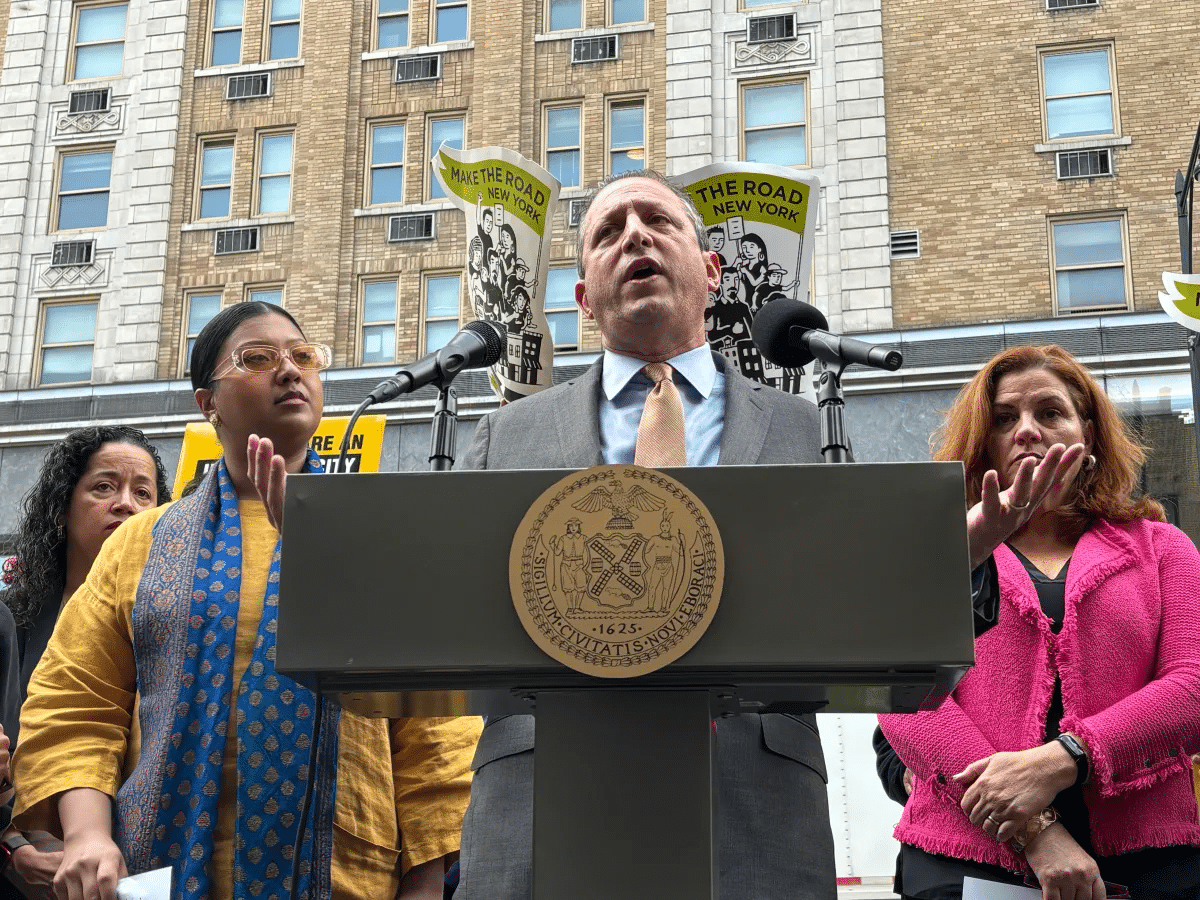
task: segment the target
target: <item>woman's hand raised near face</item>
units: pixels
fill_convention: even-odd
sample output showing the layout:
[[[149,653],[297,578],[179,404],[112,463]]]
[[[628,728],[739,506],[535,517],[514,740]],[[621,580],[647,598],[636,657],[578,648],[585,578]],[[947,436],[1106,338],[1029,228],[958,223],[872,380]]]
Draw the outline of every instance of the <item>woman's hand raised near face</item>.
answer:
[[[1062,444],[1054,444],[1040,460],[1030,457],[1021,460],[1011,486],[1002,491],[998,474],[994,469],[985,473],[981,488],[981,500],[968,510],[967,520],[972,569],[982,564],[996,548],[1031,519],[1048,497],[1056,496],[1065,479],[1085,453],[1085,446],[1081,443],[1067,447]]]
[[[271,440],[251,433],[248,439],[247,450],[247,473],[266,509],[269,522],[277,531],[282,532],[284,496],[286,477],[286,461],[283,456],[274,453],[274,448]]]

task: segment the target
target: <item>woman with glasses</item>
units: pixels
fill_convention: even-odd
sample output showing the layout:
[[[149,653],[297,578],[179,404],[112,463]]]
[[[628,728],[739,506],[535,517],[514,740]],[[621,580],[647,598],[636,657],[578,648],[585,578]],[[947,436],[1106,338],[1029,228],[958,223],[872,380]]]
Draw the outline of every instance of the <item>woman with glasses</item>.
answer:
[[[106,543],[89,577],[70,601],[31,681],[23,716],[16,819],[20,826],[61,832],[65,855],[55,880],[60,897],[115,899],[118,876],[172,866],[175,898],[440,897],[444,872],[455,856],[469,789],[471,757],[479,729],[478,719],[366,720],[324,701],[274,669],[283,474],[320,469],[308,446],[322,414],[323,390],[319,372],[332,362],[329,347],[309,342],[288,312],[267,303],[243,303],[224,309],[200,332],[190,366],[197,404],[220,438],[225,454],[192,495],[134,518]],[[299,815],[310,774],[316,779],[300,846],[299,891],[289,890]]]

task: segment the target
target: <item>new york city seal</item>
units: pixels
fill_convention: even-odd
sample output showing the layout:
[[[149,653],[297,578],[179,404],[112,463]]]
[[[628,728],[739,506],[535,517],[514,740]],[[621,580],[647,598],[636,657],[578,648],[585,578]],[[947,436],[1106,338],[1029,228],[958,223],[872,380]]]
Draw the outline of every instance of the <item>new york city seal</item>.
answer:
[[[693,647],[710,624],[718,606],[724,575],[723,549],[717,527],[706,507],[689,489],[659,471],[631,465],[603,465],[569,475],[546,490],[528,511],[514,537],[510,557],[510,581],[514,606],[528,635],[552,658],[580,672],[601,677],[620,678],[645,674],[675,661]]]

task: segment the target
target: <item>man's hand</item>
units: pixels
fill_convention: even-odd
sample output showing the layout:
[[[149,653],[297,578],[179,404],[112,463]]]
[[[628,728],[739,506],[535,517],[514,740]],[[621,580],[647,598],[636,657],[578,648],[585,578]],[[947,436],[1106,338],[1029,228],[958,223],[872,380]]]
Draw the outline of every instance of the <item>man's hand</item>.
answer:
[[[1008,841],[1023,828],[1033,816],[1048,806],[1059,792],[1074,783],[1078,771],[1069,755],[1057,742],[1018,752],[999,752],[973,763],[953,778],[967,789],[960,806],[972,822],[1001,841]]]
[[[63,856],[63,843],[47,832],[33,832],[25,835],[30,844],[20,847],[12,853],[10,870],[5,873],[9,878],[14,874],[27,885],[51,887],[55,875],[61,864]],[[10,828],[5,837],[20,833],[15,828]],[[47,889],[46,894],[53,893]]]
[[[1043,900],[1105,900],[1107,894],[1096,861],[1082,849],[1061,824],[1055,823],[1032,839],[1025,849],[1026,859],[1042,888]]]
[[[1084,444],[1075,444],[1068,447],[1055,443],[1040,461],[1030,456],[1021,461],[1012,484],[1006,490],[1000,491],[998,473],[992,469],[985,473],[981,488],[981,500],[968,511],[967,519],[972,569],[982,564],[1000,544],[1006,540],[1030,519],[1049,496],[1056,494],[1067,474],[1084,454]]]
[[[283,508],[286,477],[286,461],[283,456],[275,454],[271,440],[252,434],[248,437],[247,454],[247,473],[266,509],[269,522],[277,531],[282,532]]]

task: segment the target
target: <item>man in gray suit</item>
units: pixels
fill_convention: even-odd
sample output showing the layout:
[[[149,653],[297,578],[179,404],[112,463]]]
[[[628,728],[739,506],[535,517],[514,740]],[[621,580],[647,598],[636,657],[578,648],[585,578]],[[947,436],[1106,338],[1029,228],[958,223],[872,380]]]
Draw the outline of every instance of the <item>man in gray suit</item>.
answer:
[[[648,363],[669,362],[683,403],[688,465],[819,463],[819,416],[811,403],[750,381],[706,348],[705,317],[709,293],[720,287],[720,267],[701,219],[687,195],[651,171],[610,176],[593,194],[579,229],[577,301],[586,317],[596,320],[605,348],[603,359],[578,378],[502,408],[481,420],[462,467],[482,469],[581,468],[607,463],[632,463],[642,408],[652,385],[641,369]],[[716,735],[719,791],[717,801],[719,896],[726,900],[831,900],[836,893],[824,763],[815,717],[811,715],[742,715],[720,720]],[[490,720],[478,743],[471,801],[464,820],[458,900],[528,900],[531,896],[532,799],[534,723],[529,715]]]

